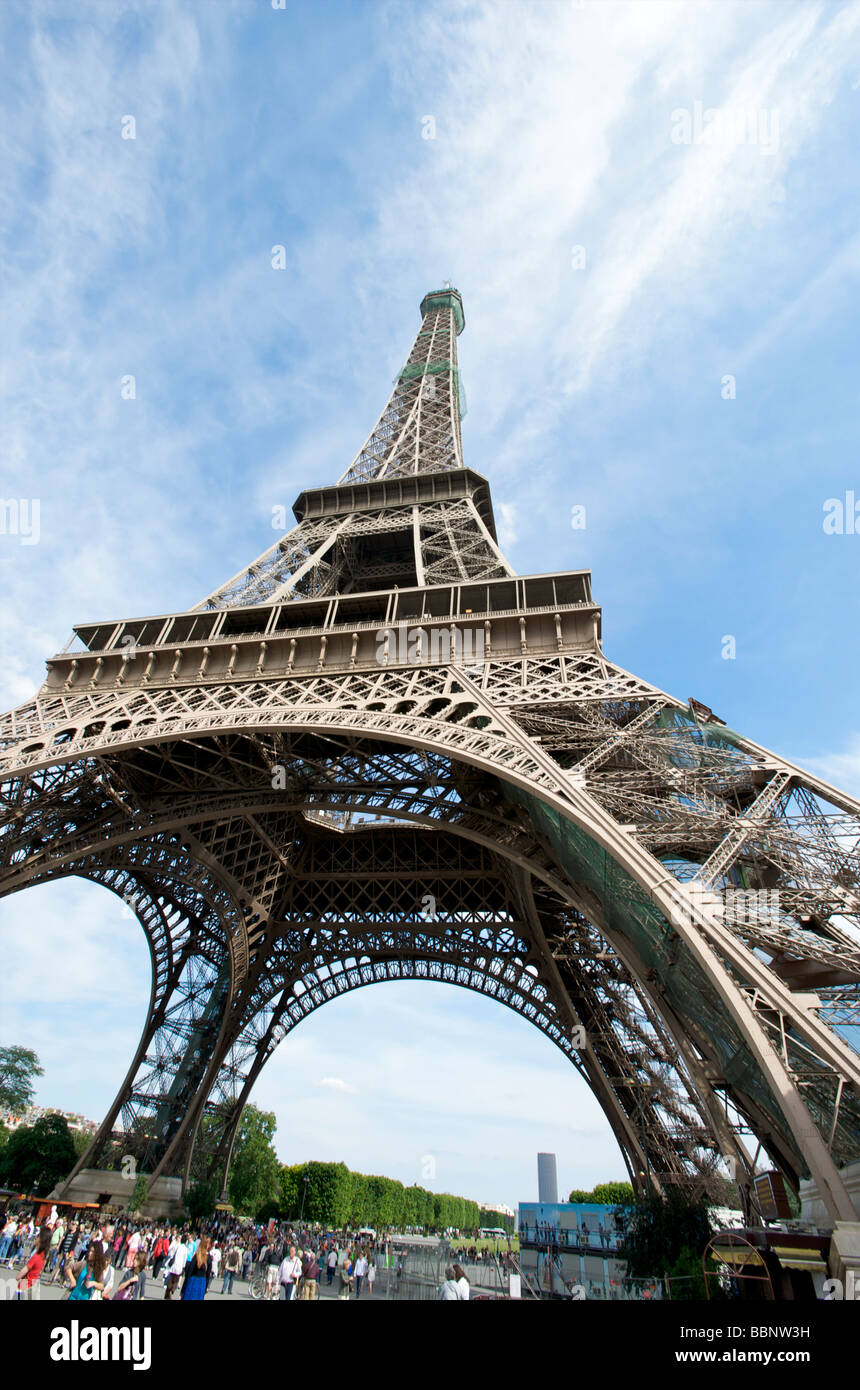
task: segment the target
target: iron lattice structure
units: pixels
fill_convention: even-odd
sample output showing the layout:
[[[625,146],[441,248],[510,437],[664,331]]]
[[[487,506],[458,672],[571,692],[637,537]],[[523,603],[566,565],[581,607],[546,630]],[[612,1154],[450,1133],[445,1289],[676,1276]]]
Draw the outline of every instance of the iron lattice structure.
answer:
[[[704,705],[677,700],[606,659],[588,571],[516,577],[498,547],[488,483],[462,463],[457,337],[464,325],[461,295],[448,287],[423,299],[419,334],[371,436],[336,485],[301,493],[294,529],[189,612],[81,625],[68,649],[52,658],[40,693],[2,720],[2,893],[73,874],[99,882],[132,904],[152,951],[152,991],[146,1027],[119,1092],[80,1167],[109,1163],[112,1130],[151,1176],[206,1176],[224,1186],[240,1113],[263,1066],[281,1039],[315,1008],[359,986],[395,979],[443,980],[493,997],[535,1024],[568,1056],[602,1104],[636,1188],[713,1183],[725,1158],[746,1190],[761,1147],[793,1183],[812,1174],[834,1220],[855,1218],[839,1168],[860,1156],[860,1057],[847,1040],[860,1021],[860,803],[723,726]]]

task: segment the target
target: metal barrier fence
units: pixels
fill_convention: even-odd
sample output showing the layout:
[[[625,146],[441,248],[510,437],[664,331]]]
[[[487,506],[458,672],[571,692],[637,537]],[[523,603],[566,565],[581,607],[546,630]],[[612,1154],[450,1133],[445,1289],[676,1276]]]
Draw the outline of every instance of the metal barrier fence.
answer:
[[[450,1247],[442,1242],[436,1245],[411,1245],[404,1248],[393,1248],[389,1256],[390,1264],[385,1264],[384,1257],[379,1260],[376,1284],[376,1289],[384,1298],[414,1301],[431,1301],[439,1299],[439,1289],[445,1279],[447,1266],[458,1263],[468,1278],[473,1296],[508,1296],[510,1288],[509,1273],[522,1273],[519,1269],[504,1269],[498,1257],[476,1262],[469,1262],[451,1253]],[[521,1274],[522,1297],[538,1297],[537,1292],[528,1276]]]
[[[377,1251],[374,1296],[394,1301],[436,1301],[449,1264],[459,1263],[470,1282],[472,1297],[509,1297],[511,1273],[521,1275],[520,1296],[524,1299],[549,1298],[549,1288],[539,1286],[536,1269],[522,1268],[515,1256],[512,1270],[500,1256],[479,1261],[467,1261],[454,1255],[446,1243],[398,1246],[394,1243],[387,1253]],[[588,1277],[567,1284],[557,1274],[554,1284],[555,1296],[569,1297],[573,1301],[627,1301],[660,1302],[672,1297],[666,1281],[657,1278],[635,1279],[616,1276],[599,1279]],[[689,1282],[683,1279],[671,1283]]]

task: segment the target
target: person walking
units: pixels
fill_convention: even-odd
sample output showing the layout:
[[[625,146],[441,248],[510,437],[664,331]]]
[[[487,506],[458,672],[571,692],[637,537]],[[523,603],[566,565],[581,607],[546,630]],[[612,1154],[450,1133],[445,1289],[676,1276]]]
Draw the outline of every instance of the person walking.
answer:
[[[373,1288],[376,1277],[376,1266],[374,1257],[370,1256],[368,1261],[367,1278],[368,1297],[372,1297],[373,1293]]]
[[[186,1265],[185,1278],[181,1293],[181,1301],[202,1301],[205,1297],[209,1279],[211,1275],[211,1263],[209,1255],[209,1239],[206,1235],[200,1239],[194,1252]]]
[[[3,1227],[0,1237],[0,1263],[6,1261],[14,1239],[18,1229],[18,1221],[16,1217],[10,1216]],[[9,1263],[11,1268],[11,1259]]]
[[[176,1243],[172,1248],[173,1252],[169,1259],[167,1283],[165,1293],[165,1300],[171,1300],[185,1270],[187,1259],[187,1248],[184,1240],[177,1237]]]
[[[128,1239],[125,1249],[125,1268],[127,1272],[133,1268],[137,1254],[140,1248],[141,1242],[141,1234],[139,1230],[135,1228]]]
[[[79,1233],[79,1227],[73,1227],[70,1222],[59,1247],[58,1258],[51,1274],[50,1284],[56,1282],[58,1278],[63,1281],[67,1263],[74,1258],[74,1252]]]
[[[98,1255],[102,1255],[101,1268],[101,1273],[97,1275],[91,1291],[91,1301],[100,1301],[110,1299],[115,1277],[114,1268],[109,1257],[110,1241],[96,1239],[93,1243],[95,1249],[94,1270],[99,1266]]]
[[[169,1251],[169,1242],[165,1233],[159,1230],[154,1244],[152,1250],[152,1274],[154,1279],[158,1279]]]
[[[288,1251],[278,1271],[279,1284],[283,1288],[285,1301],[291,1301],[295,1298],[296,1285],[302,1273],[302,1264],[297,1255],[295,1246],[290,1246]]]
[[[301,1296],[303,1300],[312,1301],[318,1299],[318,1284],[320,1269],[315,1253],[309,1249],[302,1265],[302,1285]]]
[[[222,1253],[220,1245],[216,1242],[213,1243],[211,1250],[211,1279],[216,1282],[219,1276],[222,1259]]]
[[[145,1254],[139,1250],[134,1259],[134,1263],[130,1271],[127,1271],[113,1296],[113,1301],[139,1300],[145,1296],[146,1275],[145,1270],[146,1258]]]
[[[35,1233],[35,1226],[31,1217],[18,1221],[17,1228],[13,1234],[11,1247],[9,1251],[8,1265],[11,1269],[14,1264],[27,1257],[29,1252],[28,1248]]]
[[[440,1301],[460,1301],[460,1295],[453,1267],[448,1265],[445,1272],[446,1277],[439,1289],[438,1297]]]
[[[28,1296],[34,1283],[38,1284],[50,1246],[50,1231],[46,1227],[41,1234],[35,1250],[29,1258],[25,1267],[18,1276],[16,1293],[18,1300],[22,1298],[22,1284],[26,1284],[26,1289]]]
[[[59,1256],[60,1248],[65,1235],[65,1224],[62,1219],[58,1219],[51,1229],[49,1250],[46,1262],[46,1272],[51,1273],[55,1269]]]
[[[227,1252],[224,1264],[224,1274],[221,1295],[232,1294],[234,1278],[241,1272],[242,1264],[242,1251],[238,1245],[232,1245]]]
[[[71,1301],[100,1299],[104,1288],[105,1268],[108,1263],[101,1242],[93,1239],[88,1246],[85,1260],[77,1273],[77,1281],[69,1296]]]
[[[338,1261],[338,1251],[336,1243],[329,1252],[326,1260],[327,1276],[327,1282],[329,1287],[331,1286],[337,1269]]]
[[[339,1299],[345,1301],[349,1300],[352,1283],[351,1263],[350,1262],[348,1252],[345,1251],[343,1262],[340,1267],[340,1286]]]
[[[94,1250],[90,1246],[84,1254],[81,1260],[67,1263],[66,1273],[69,1283],[70,1291],[67,1298],[71,1301],[90,1300],[90,1290],[86,1283],[91,1275]]]
[[[356,1298],[360,1298],[361,1286],[368,1269],[368,1261],[363,1251],[361,1251],[356,1259],[353,1271],[355,1282]]]

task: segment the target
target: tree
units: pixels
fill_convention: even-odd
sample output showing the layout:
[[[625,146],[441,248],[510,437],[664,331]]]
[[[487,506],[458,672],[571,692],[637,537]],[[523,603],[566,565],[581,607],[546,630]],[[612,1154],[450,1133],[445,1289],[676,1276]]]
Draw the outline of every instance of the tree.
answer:
[[[148,1197],[148,1181],[146,1175],[139,1173],[129,1203],[128,1209],[130,1213],[138,1212],[145,1203]]]
[[[369,1204],[368,1191],[368,1180],[364,1175],[357,1173],[352,1173],[352,1179],[350,1191],[349,1210],[348,1220],[351,1225],[364,1225],[367,1219],[366,1213]]]
[[[5,1125],[0,1121],[0,1150],[5,1145],[9,1137],[9,1131]]]
[[[49,1114],[38,1119],[33,1126],[21,1126],[16,1129],[0,1152],[0,1184],[19,1188],[37,1195],[45,1195],[70,1172],[76,1161],[75,1151],[67,1122],[61,1115]]]
[[[228,1187],[230,1200],[237,1212],[254,1216],[267,1203],[278,1200],[280,1196],[280,1165],[272,1142],[276,1128],[275,1113],[262,1111],[248,1103],[243,1110],[230,1171]]]
[[[514,1217],[489,1209],[479,1208],[477,1218],[478,1227],[502,1228],[509,1234],[513,1233],[514,1223]]]
[[[286,1219],[295,1218],[298,1214],[300,1198],[298,1190],[301,1165],[285,1166],[280,1169],[279,1180],[280,1190],[279,1209],[282,1216]]]
[[[687,1247],[683,1247],[674,1263],[666,1272],[670,1282],[669,1286],[670,1296],[673,1301],[702,1301],[707,1299],[709,1291],[712,1299],[720,1297],[722,1292],[719,1279],[710,1280],[710,1290],[706,1290],[701,1257]]]
[[[277,1214],[285,1218],[336,1226],[367,1226],[379,1230],[417,1226],[439,1230],[451,1226],[461,1229],[472,1229],[482,1224],[480,1210],[476,1202],[448,1194],[435,1194],[417,1186],[405,1187],[400,1181],[377,1175],[366,1175],[350,1171],[344,1163],[310,1162],[281,1168],[278,1175],[278,1194],[256,1213],[258,1220]]]
[[[633,1208],[625,1239],[619,1255],[627,1264],[627,1272],[630,1277],[661,1277],[677,1266],[685,1249],[688,1257],[701,1257],[711,1233],[708,1202],[703,1198],[691,1198],[676,1189],[670,1189],[665,1197],[652,1193],[640,1199]]]
[[[570,1203],[591,1203],[609,1205],[632,1205],[635,1198],[634,1191],[630,1183],[617,1181],[611,1181],[598,1184],[590,1192],[582,1189],[573,1189],[568,1199]]]
[[[81,1158],[85,1153],[90,1145],[93,1136],[85,1130],[73,1129],[71,1131],[72,1142],[75,1150],[76,1160]]]
[[[633,1205],[635,1198],[634,1190],[631,1184],[627,1182],[612,1181],[599,1184],[594,1187],[591,1200],[596,1203],[611,1205]]]
[[[23,1114],[33,1103],[35,1078],[45,1074],[35,1051],[19,1046],[0,1048],[0,1110],[18,1115]]]
[[[298,1166],[295,1170],[295,1186],[290,1182],[295,1210],[291,1214],[308,1222],[339,1226],[347,1224],[353,1217],[354,1176],[343,1162],[311,1162]]]
[[[190,1186],[185,1196],[185,1208],[190,1218],[196,1221],[210,1216],[214,1213],[217,1200],[217,1193],[214,1184],[208,1180],[203,1179],[197,1181]]]

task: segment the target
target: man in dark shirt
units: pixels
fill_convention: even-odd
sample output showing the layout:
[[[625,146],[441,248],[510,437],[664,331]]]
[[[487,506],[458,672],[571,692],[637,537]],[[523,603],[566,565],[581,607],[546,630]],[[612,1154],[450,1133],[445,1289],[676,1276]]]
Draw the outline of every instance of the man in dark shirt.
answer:
[[[60,1245],[59,1256],[49,1283],[53,1284],[58,1278],[62,1278],[67,1262],[73,1258],[75,1248],[80,1234],[78,1225],[73,1227],[70,1223]]]

